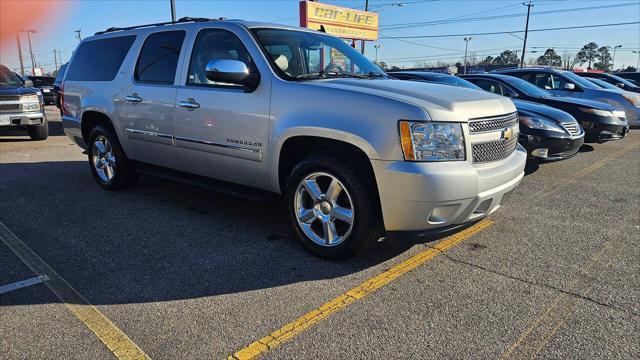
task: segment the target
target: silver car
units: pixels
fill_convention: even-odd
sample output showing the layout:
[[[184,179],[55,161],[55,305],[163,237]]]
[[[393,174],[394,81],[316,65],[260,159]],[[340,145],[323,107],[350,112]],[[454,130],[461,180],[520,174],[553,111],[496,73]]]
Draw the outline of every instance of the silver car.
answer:
[[[554,69],[555,68],[520,68],[518,69],[508,69],[494,70],[496,72],[518,77],[546,90],[555,95],[593,100],[604,102],[614,106],[618,109],[625,112],[627,122],[629,125],[636,126],[640,125],[640,96],[628,92],[624,93],[601,88],[588,80],[577,75],[570,71]]]
[[[441,85],[393,80],[343,40],[315,31],[278,25],[230,20],[181,19],[178,23],[109,30],[83,40],[69,64],[62,87],[63,126],[67,135],[87,150],[90,167],[98,183],[106,189],[120,189],[133,181],[137,170],[242,194],[273,194],[284,197],[293,229],[301,243],[315,254],[332,259],[348,257],[385,236],[418,234],[457,226],[483,218],[497,209],[522,180],[527,152],[518,143],[518,121],[513,103],[507,98],[483,92]]]

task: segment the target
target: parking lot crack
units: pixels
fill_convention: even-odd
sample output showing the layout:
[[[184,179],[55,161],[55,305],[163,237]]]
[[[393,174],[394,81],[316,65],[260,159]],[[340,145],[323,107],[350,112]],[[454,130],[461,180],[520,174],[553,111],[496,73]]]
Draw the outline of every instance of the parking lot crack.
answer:
[[[597,305],[640,318],[640,315],[632,310],[609,304],[575,292],[565,290],[551,285],[520,278],[512,275],[507,274],[476,264],[460,259],[454,257],[446,252],[442,252],[442,255],[447,259],[455,263],[472,267],[489,273],[534,286],[548,289],[590,302]]]

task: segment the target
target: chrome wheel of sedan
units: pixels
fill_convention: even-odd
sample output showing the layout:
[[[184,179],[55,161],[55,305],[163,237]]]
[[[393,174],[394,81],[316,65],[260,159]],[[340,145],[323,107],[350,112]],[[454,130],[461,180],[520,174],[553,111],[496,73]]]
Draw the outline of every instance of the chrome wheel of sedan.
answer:
[[[339,245],[350,235],[354,224],[354,204],[350,194],[343,184],[333,175],[322,172],[315,172],[302,179],[297,187],[294,200],[295,212],[298,224],[306,236],[316,244],[327,247]]]
[[[109,141],[105,136],[101,135],[94,140],[92,147],[92,163],[97,174],[101,181],[108,183],[114,178],[116,169],[116,159],[113,147]]]

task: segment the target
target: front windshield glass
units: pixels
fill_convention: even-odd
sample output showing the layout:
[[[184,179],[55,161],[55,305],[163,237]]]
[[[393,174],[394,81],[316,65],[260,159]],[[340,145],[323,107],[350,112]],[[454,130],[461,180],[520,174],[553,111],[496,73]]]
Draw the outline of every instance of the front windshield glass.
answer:
[[[593,83],[569,71],[563,71],[562,74],[575,83],[585,88],[598,90],[602,88]]]
[[[438,74],[433,75],[429,74],[425,79],[433,82],[446,84],[469,88],[477,90],[482,90],[481,88],[474,84],[468,81],[458,77],[452,75]]]
[[[320,33],[279,29],[259,28],[252,31],[270,58],[272,67],[282,76],[290,80],[303,80],[334,77],[376,78],[386,77],[384,72],[343,40]]]
[[[19,87],[23,85],[14,77],[12,73],[5,68],[1,67],[0,68],[0,88],[10,88]]]
[[[635,84],[628,80],[613,74],[609,74],[609,77],[614,80],[625,85],[625,86],[632,87],[637,87]]]
[[[586,78],[590,81],[603,88],[613,90],[620,90],[620,88],[616,87],[616,86],[599,79],[593,78]]]
[[[547,91],[536,86],[526,81],[516,77],[505,77],[504,79],[505,81],[525,94],[532,97],[550,97],[553,95]]]

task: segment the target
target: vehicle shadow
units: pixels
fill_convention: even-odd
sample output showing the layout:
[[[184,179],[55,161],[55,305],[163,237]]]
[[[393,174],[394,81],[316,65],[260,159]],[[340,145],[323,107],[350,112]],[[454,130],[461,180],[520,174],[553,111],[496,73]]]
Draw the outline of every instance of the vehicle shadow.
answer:
[[[538,160],[534,159],[528,159],[525,166],[524,172],[525,176],[531,175],[532,174],[538,170],[539,170],[540,166],[540,164]]]
[[[115,304],[166,301],[204,297],[278,287],[301,282],[342,277],[359,272],[394,258],[416,244],[416,240],[400,239],[385,241],[350,260],[333,262],[313,256],[295,241],[282,203],[278,201],[254,202],[141,175],[137,185],[123,191],[113,192],[102,190],[94,181],[85,162],[81,161],[0,164],[0,208],[12,208],[11,212],[0,212],[0,221],[15,233],[37,254],[93,304]],[[22,305],[43,301],[36,298],[9,297],[3,301],[0,296],[0,306]],[[421,243],[439,240],[450,232],[420,239]],[[30,221],[25,221],[25,214],[38,214]]]
[[[595,150],[595,149],[592,145],[584,144],[579,148],[579,151],[580,153],[591,152]]]
[[[14,142],[31,141],[29,137],[26,129],[19,130],[7,128],[0,130],[0,142]],[[65,136],[61,122],[57,121],[49,121],[48,124],[50,137],[57,136]]]

